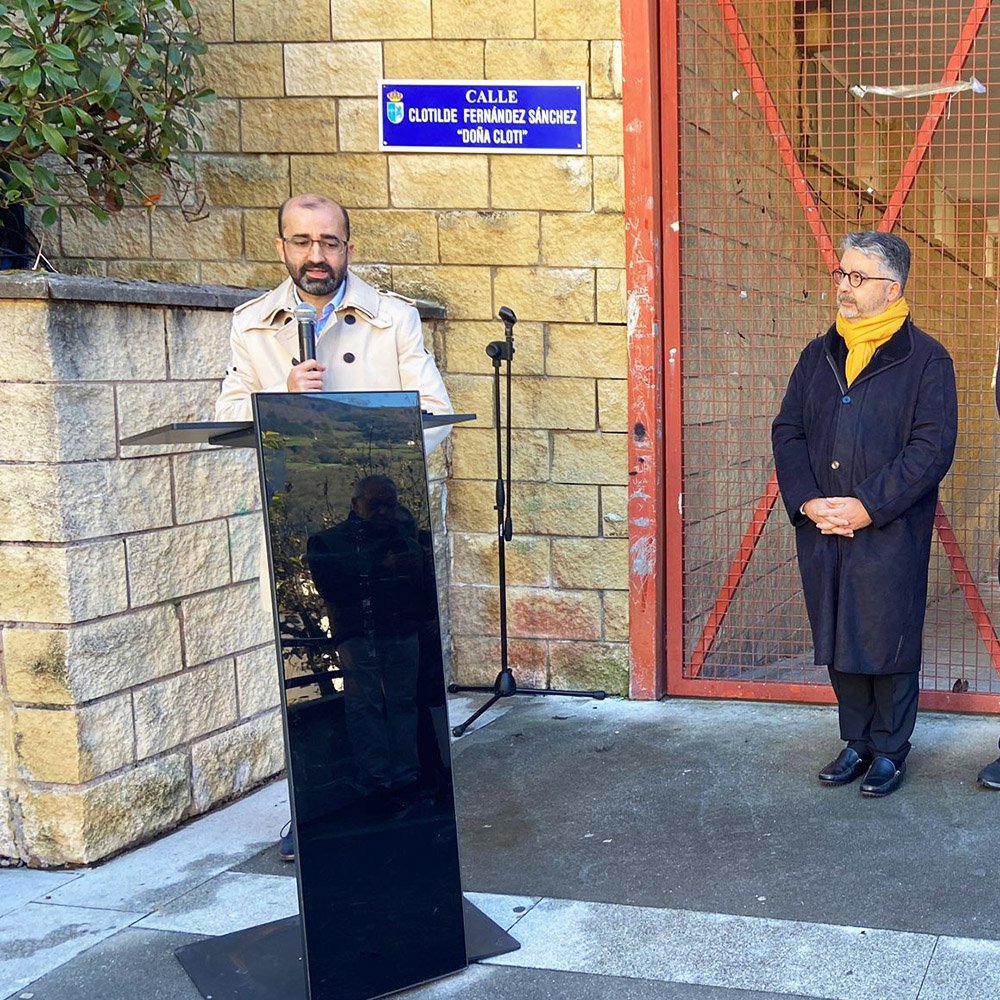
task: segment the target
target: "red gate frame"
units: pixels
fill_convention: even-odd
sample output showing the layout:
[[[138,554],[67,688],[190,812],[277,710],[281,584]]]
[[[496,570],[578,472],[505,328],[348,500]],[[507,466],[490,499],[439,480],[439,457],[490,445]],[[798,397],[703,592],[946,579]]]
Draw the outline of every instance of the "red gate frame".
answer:
[[[832,691],[824,685],[698,680],[698,674],[724,620],[778,496],[776,477],[772,475],[735,557],[693,655],[688,677],[683,676],[683,524],[682,519],[679,205],[680,201],[677,0],[661,0],[657,22],[657,0],[622,0],[627,232],[635,227],[627,247],[629,339],[629,468],[631,696],[652,699],[663,695],[666,672],[670,693],[711,697],[752,697],[757,699],[833,702]],[[826,265],[832,270],[839,261],[733,1],[716,0]],[[941,503],[934,522],[978,631],[999,673],[1000,643]],[[947,94],[934,95],[878,229],[892,231],[946,109]],[[957,81],[993,0],[975,0],[944,72],[943,86]],[[970,693],[961,695],[961,709],[997,712],[1000,696]],[[950,692],[926,691],[921,702],[928,708],[956,708]],[[654,40],[660,42],[661,114],[649,105],[648,94],[657,94]],[[665,472],[659,472],[659,456],[645,448],[650,427],[658,435]],[[648,375],[664,386],[662,420],[651,419],[658,394]],[[655,274],[657,236],[662,239],[662,299]],[[659,621],[650,620],[661,600],[667,625],[665,636]],[[664,319],[663,338],[656,336],[658,316]],[[657,130],[663,152],[657,173]],[[662,589],[648,578],[651,572],[665,583]],[[657,554],[664,555],[664,572],[658,572]]]
[[[670,28],[670,11],[660,26],[657,0],[623,0],[621,7],[622,33],[627,308],[629,367],[628,390],[628,462],[630,697],[637,699],[659,699],[666,693],[664,661],[668,623],[676,612],[666,609],[666,581],[671,577],[669,562],[664,567],[665,535],[678,530],[676,523],[668,527],[664,501],[665,477],[674,463],[672,454],[665,463],[664,441],[679,434],[679,423],[667,430],[668,411],[662,398],[663,370],[661,347],[663,324],[660,277],[674,274],[679,289],[679,238],[668,229],[665,248],[659,218],[662,197],[677,205],[677,184],[661,187],[660,175],[675,176],[679,163],[677,121],[677,90],[660,114],[658,65],[654,40]],[[679,307],[673,306],[668,324],[679,337]],[[663,62],[665,75],[677,74],[675,46],[673,63]],[[673,33],[676,38],[676,10],[673,6]]]

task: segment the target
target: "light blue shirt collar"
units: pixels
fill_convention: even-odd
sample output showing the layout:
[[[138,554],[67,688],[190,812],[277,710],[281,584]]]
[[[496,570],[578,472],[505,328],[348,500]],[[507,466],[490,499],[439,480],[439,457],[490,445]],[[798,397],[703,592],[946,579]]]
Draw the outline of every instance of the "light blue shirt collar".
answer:
[[[326,305],[318,317],[315,326],[315,332],[318,340],[321,335],[330,317],[342,302],[346,293],[347,281],[345,275],[345,279],[341,284],[330,301]],[[297,288],[293,283],[292,287],[294,304],[297,305],[303,303]]]

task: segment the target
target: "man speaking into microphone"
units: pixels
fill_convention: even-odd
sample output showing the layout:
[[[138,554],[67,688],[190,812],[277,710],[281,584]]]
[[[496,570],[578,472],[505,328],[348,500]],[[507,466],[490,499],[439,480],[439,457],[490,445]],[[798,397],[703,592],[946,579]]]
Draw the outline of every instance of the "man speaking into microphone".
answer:
[[[349,270],[352,252],[348,211],[331,199],[311,193],[290,198],[278,209],[276,249],[290,276],[276,288],[234,309],[231,333],[231,358],[216,405],[216,418],[223,421],[244,421],[253,419],[251,394],[261,392],[418,391],[421,409],[438,414],[453,412],[441,375],[424,345],[419,315],[411,301],[368,285]],[[423,443],[428,454],[450,433],[450,425],[425,430]],[[294,845],[289,823],[280,834],[279,854],[286,861],[294,860]],[[315,345],[315,358],[303,357],[311,349],[305,345]]]
[[[449,397],[433,358],[424,346],[419,314],[410,301],[370,286],[350,271],[352,252],[348,211],[331,199],[314,193],[290,197],[278,210],[276,249],[290,276],[276,288],[234,309],[231,336],[231,358],[216,405],[216,419],[227,421],[252,420],[251,394],[257,392],[418,391],[421,408],[432,413],[452,413]],[[306,303],[315,309],[315,358],[302,357],[296,309]],[[425,431],[425,448],[429,452],[451,432],[449,425]]]

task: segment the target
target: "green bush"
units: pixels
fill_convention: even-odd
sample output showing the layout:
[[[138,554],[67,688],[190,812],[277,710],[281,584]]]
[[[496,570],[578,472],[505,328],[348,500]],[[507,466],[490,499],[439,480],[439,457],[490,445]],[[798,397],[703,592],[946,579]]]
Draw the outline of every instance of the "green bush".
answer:
[[[85,185],[91,211],[102,220],[122,207],[126,194],[132,194],[150,208],[160,198],[159,192],[145,190],[141,180],[151,178],[171,184],[188,217],[200,216],[205,202],[195,189],[188,151],[200,149],[198,108],[215,94],[199,87],[200,57],[205,53],[189,0],[0,0],[0,206],[38,205],[44,225],[53,224],[60,201],[60,171],[53,169],[60,159]]]

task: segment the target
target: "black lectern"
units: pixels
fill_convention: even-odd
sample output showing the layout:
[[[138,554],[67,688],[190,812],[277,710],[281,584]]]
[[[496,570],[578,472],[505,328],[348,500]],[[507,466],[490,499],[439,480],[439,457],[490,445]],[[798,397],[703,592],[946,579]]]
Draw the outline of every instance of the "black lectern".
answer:
[[[430,514],[421,426],[472,418],[421,415],[415,392],[256,394],[253,424],[174,425],[128,439],[127,444],[203,442],[257,448],[282,699],[301,915],[177,949],[177,956],[203,995],[219,1000],[368,1000],[458,971],[470,961],[516,949],[517,942],[462,898]]]

